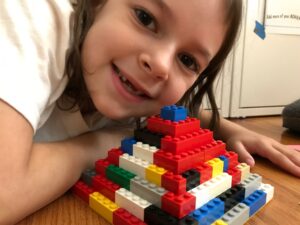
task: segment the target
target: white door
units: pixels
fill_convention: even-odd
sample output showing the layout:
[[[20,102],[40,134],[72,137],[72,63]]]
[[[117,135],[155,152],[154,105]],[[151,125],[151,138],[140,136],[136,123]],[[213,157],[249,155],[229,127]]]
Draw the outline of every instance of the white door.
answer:
[[[230,117],[238,117],[264,115],[280,114],[284,106],[295,100],[300,98],[300,35],[274,34],[267,33],[265,40],[260,39],[254,32],[255,25],[255,21],[264,17],[265,10],[263,10],[265,5],[265,0],[244,0],[244,17],[240,39],[235,51],[232,82],[232,91],[230,113]],[[267,0],[271,2],[274,0]]]

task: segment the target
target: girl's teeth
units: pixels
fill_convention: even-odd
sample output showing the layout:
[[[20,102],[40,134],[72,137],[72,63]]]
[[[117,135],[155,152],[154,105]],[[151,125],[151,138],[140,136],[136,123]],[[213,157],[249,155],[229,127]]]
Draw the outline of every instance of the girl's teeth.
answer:
[[[114,67],[114,68],[118,76],[124,85],[124,86],[128,92],[129,92],[135,95],[139,96],[143,96],[144,94],[143,92],[136,90],[134,86],[122,75],[119,69],[115,66]]]

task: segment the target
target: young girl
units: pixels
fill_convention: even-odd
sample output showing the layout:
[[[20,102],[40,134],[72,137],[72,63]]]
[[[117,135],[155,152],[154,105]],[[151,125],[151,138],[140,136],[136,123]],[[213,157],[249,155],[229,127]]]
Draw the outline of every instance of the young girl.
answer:
[[[105,149],[100,147],[107,139],[102,130],[107,127],[131,125],[138,118],[158,113],[161,107],[176,103],[183,104],[188,107],[192,116],[200,116],[203,126],[208,127],[210,122],[218,138],[226,141],[228,148],[238,152],[241,160],[253,166],[254,161],[250,154],[260,154],[295,175],[300,177],[300,156],[293,154],[284,146],[271,139],[252,132],[223,119],[219,120],[212,90],[213,83],[233,45],[237,35],[241,18],[241,0],[191,0],[187,1],[173,0],[77,0],[71,8],[70,0],[22,0],[2,0],[0,4],[0,63],[1,67],[0,84],[0,141],[1,149],[0,180],[0,224],[13,224],[52,201],[61,195],[75,183],[84,169],[92,167],[95,161],[106,154]],[[208,94],[213,110],[213,114],[199,110],[204,93]]]

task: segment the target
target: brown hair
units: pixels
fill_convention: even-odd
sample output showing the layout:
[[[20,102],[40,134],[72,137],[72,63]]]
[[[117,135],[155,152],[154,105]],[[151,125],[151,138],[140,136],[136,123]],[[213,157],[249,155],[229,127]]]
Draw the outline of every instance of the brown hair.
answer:
[[[223,66],[226,58],[230,52],[233,46],[239,31],[242,11],[242,0],[227,0],[228,2],[227,14],[225,23],[228,27],[224,40],[221,47],[208,66],[201,74],[195,83],[187,91],[178,103],[188,108],[191,116],[197,117],[204,95],[207,94],[213,114],[210,123],[210,128],[215,129],[218,124],[219,119],[219,115],[213,91],[213,84],[216,78]],[[72,25],[73,29],[71,32],[71,46],[68,51],[67,55],[65,72],[68,76],[70,80],[63,94],[63,97],[67,97],[69,101],[71,100],[72,105],[64,110],[74,109],[75,105],[77,105],[86,112],[91,112],[96,110],[90,98],[82,76],[81,53],[82,44],[86,35],[94,20],[94,7],[101,5],[105,0],[77,0],[77,4],[74,4],[74,13],[73,17],[74,21]]]

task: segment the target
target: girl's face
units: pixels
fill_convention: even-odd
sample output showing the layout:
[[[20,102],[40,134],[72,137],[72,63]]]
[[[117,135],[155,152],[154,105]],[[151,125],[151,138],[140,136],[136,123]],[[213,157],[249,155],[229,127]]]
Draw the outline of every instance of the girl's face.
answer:
[[[176,0],[107,0],[103,6],[96,9],[96,18],[85,39],[82,51],[82,60],[86,85],[96,108],[107,117],[114,119],[120,119],[132,116],[145,116],[158,113],[162,106],[176,103],[191,86],[220,48],[226,31],[225,20],[225,0],[190,0],[186,1]]]

